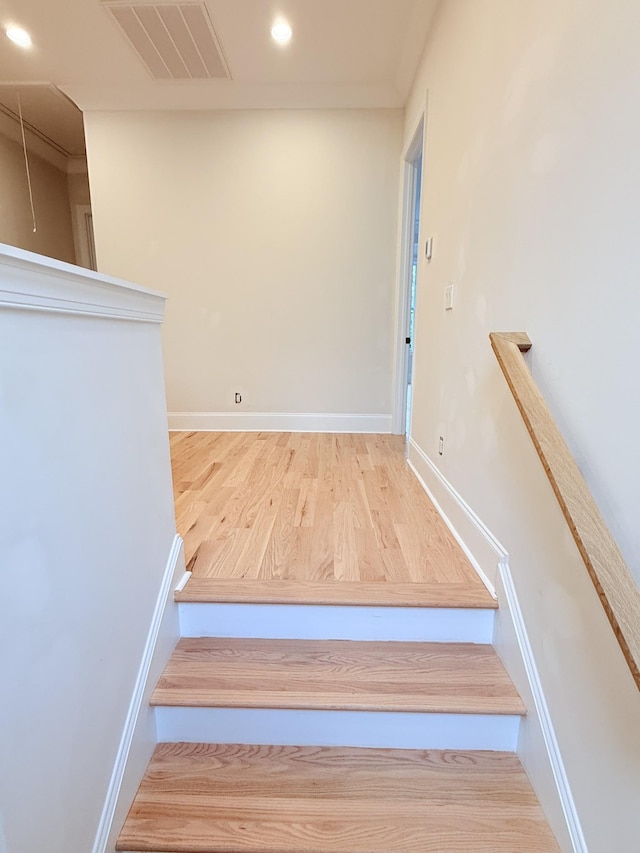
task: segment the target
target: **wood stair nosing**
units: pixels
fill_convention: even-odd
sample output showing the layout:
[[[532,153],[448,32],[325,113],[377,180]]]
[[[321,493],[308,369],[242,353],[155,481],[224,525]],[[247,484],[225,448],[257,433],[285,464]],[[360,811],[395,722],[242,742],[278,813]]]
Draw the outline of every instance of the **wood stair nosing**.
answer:
[[[477,584],[463,583],[384,583],[353,581],[327,582],[272,580],[267,581],[222,579],[192,576],[183,589],[175,594],[175,602],[183,603],[305,604],[395,607],[488,609],[495,610],[499,604],[478,578]]]

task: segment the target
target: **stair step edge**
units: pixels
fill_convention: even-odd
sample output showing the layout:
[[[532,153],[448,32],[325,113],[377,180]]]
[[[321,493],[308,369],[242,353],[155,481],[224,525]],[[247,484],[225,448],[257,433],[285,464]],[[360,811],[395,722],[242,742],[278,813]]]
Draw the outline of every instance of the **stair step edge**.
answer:
[[[418,608],[427,607],[440,608],[497,609],[498,602],[479,580],[477,586],[460,583],[395,583],[283,581],[263,581],[198,578],[191,577],[183,589],[174,593],[175,602],[192,604],[223,603],[248,604],[313,604],[329,606],[396,607]]]
[[[220,693],[205,696],[201,694],[193,695],[188,691],[177,691],[157,690],[152,693],[150,701],[152,707],[229,708],[241,708],[300,711],[309,710],[328,712],[339,711],[355,711],[373,713],[454,714],[468,715],[485,714],[526,716],[526,708],[521,700],[509,697],[498,698],[494,701],[476,701],[456,702],[450,699],[425,701],[413,700],[397,701],[391,704],[382,700],[369,702],[348,699],[323,701],[311,696],[295,696],[285,697],[275,694],[264,693],[257,695],[255,691],[231,697]]]

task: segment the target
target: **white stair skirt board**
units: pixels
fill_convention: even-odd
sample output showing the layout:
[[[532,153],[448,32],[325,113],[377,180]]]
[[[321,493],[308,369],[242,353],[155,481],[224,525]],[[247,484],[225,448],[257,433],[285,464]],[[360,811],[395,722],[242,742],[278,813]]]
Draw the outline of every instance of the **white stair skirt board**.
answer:
[[[138,673],[97,831],[92,853],[106,853],[113,850],[116,839],[152,753],[157,737],[154,727],[154,715],[149,706],[151,693],[172,652],[178,637],[178,620],[172,600],[175,584],[184,572],[184,555],[182,538],[176,534],[171,545],[149,629]]]
[[[408,460],[409,465],[432,502],[462,548],[485,585],[494,597],[499,565],[504,549],[480,519],[440,472],[437,466],[414,440],[410,439],[409,443]]]
[[[168,416],[169,430],[174,431],[229,431],[252,432],[302,432],[387,434],[391,432],[392,418],[390,414],[308,413],[268,413],[234,412],[206,413],[208,412],[182,413],[170,412]]]
[[[587,853],[586,845],[530,644],[510,570],[508,553],[415,441],[411,439],[409,445],[409,463],[438,511],[466,552],[473,555],[472,562],[490,590],[497,589],[500,607],[496,614],[494,646],[529,711],[523,720],[517,751],[553,830],[563,850],[572,850],[576,853]]]
[[[585,839],[562,759],[555,732],[538,673],[510,570],[508,556],[506,552],[500,566],[498,589],[501,605],[496,616],[494,646],[527,706],[527,716],[523,719],[518,742],[518,753],[562,850],[571,850],[575,853],[588,853]]]
[[[177,707],[157,706],[155,710],[159,742],[199,742],[305,746],[344,746],[378,748],[516,751],[520,717],[515,715],[458,714],[268,709]]]
[[[370,641],[384,641],[464,642],[488,644],[492,642],[495,610],[491,609],[377,607],[373,606],[264,604],[199,603],[179,603],[181,636],[265,639],[336,639]]]

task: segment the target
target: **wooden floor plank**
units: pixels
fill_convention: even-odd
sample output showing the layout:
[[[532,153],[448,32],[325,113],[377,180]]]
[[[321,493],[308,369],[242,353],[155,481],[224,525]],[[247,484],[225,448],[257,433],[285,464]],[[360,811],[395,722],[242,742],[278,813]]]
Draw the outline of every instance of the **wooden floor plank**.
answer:
[[[178,532],[184,537],[186,561],[196,577],[305,581],[391,583],[431,582],[481,585],[479,578],[405,462],[403,437],[294,433],[170,433]],[[236,564],[229,560],[229,540],[245,542],[239,553],[232,551]],[[297,534],[300,526],[311,530],[310,538]],[[362,530],[375,532],[375,539],[358,533]],[[275,519],[269,509],[277,504],[280,509]],[[252,531],[249,536],[234,533],[235,529]]]
[[[428,853],[555,853],[559,850],[519,761],[513,754],[493,752],[421,751],[192,744],[160,744],[156,749],[116,846],[119,851],[166,851],[172,853]]]
[[[524,705],[492,647],[474,644],[447,644],[439,643],[229,639],[209,638],[183,638],[178,643],[152,695],[151,704],[196,707],[235,707],[340,710],[364,710],[437,713],[521,714],[525,712]]]

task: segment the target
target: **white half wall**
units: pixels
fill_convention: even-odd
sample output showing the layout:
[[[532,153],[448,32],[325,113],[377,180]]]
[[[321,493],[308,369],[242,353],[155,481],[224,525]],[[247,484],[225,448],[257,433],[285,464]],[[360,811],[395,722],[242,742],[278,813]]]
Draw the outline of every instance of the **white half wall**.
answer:
[[[351,414],[390,417],[391,407],[397,199],[400,167],[402,112],[397,110],[282,110],[187,113],[85,113],[90,184],[99,269],[167,291],[169,298],[164,339],[169,411],[177,413]],[[242,394],[242,404],[235,405],[235,392]]]
[[[423,233],[434,237],[433,261],[419,264],[414,369],[412,439],[509,552],[512,579],[589,853],[636,849],[640,832],[640,697],[489,345],[489,331],[526,331],[534,343],[527,360],[633,573],[640,583],[640,527],[637,523],[637,436],[640,413],[640,385],[635,376],[640,357],[636,188],[640,183],[640,113],[637,108],[639,8],[635,0],[618,0],[605,8],[594,0],[544,0],[519,4],[509,0],[451,0],[441,3],[405,115],[405,146],[428,100],[422,216]],[[455,309],[444,311],[444,289],[455,283]],[[439,435],[444,437],[444,456],[438,456]]]
[[[160,333],[165,298],[143,289],[2,245],[0,249],[0,567],[3,593],[0,597],[0,731],[0,821],[10,853],[92,851],[148,640],[154,611],[174,543],[175,535]]]

